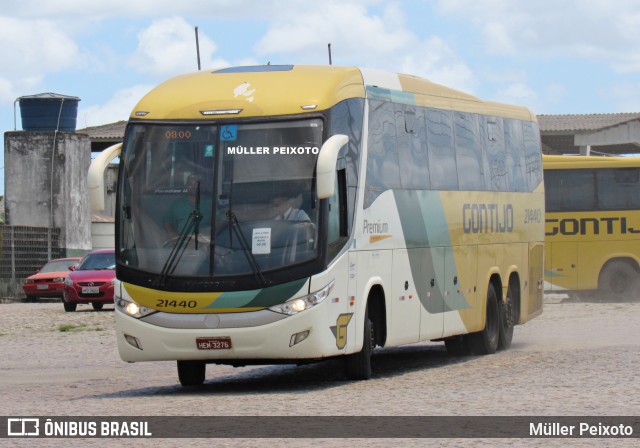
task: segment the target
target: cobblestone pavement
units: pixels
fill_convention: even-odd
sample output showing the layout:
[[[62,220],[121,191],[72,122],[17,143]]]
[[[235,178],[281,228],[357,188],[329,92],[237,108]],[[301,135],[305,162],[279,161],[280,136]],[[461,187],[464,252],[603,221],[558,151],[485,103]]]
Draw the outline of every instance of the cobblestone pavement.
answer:
[[[114,334],[114,315],[112,309],[99,312],[81,306],[76,313],[65,313],[60,303],[16,303],[0,305],[0,395],[6,416],[141,416],[164,415],[303,416],[468,415],[527,415],[640,416],[640,303],[571,303],[555,298],[546,299],[544,314],[516,330],[512,349],[489,356],[448,357],[442,344],[421,344],[379,351],[373,356],[373,379],[362,382],[346,382],[341,362],[334,361],[304,366],[263,366],[239,368],[208,365],[206,385],[198,390],[183,389],[178,383],[175,363],[162,362],[127,364],[118,358]],[[192,439],[174,440],[136,440],[131,446],[175,446],[192,445],[213,446],[514,446],[514,441],[506,439],[478,440],[376,440],[312,439],[210,440]],[[590,439],[518,439],[517,446],[633,446],[632,440]],[[79,446],[127,445],[123,440],[12,440],[11,446]]]

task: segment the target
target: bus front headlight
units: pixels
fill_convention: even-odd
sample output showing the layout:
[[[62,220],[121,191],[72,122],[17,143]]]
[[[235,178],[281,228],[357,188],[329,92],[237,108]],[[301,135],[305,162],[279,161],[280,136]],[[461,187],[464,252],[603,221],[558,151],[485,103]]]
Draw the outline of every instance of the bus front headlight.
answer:
[[[142,306],[134,302],[125,300],[121,298],[116,296],[115,300],[116,308],[120,311],[129,316],[136,318],[141,318],[156,312],[156,310],[154,309]]]
[[[327,286],[316,292],[305,296],[291,299],[281,304],[276,305],[269,308],[272,311],[283,314],[289,315],[293,315],[309,309],[325,300],[328,296],[334,285],[335,281],[332,280]]]

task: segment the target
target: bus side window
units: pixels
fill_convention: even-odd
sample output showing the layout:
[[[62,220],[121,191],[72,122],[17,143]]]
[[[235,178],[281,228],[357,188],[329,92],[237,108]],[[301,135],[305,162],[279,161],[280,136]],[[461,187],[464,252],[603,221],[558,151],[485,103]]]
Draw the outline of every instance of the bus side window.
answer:
[[[495,117],[486,117],[482,120],[486,127],[486,133],[485,148],[489,169],[488,178],[485,182],[485,189],[492,191],[507,191],[507,166],[504,137],[503,123],[501,118]]]
[[[329,259],[333,258],[339,252],[347,238],[348,234],[347,219],[346,169],[339,169],[336,176],[335,193],[329,200],[329,204],[327,240],[329,245]]]
[[[406,105],[396,104],[396,109],[401,112],[396,114],[396,120],[399,164],[401,176],[401,187],[407,189],[413,189],[426,190],[430,188],[430,181],[424,112],[424,108],[411,105]]]
[[[640,172],[637,168],[629,169],[604,169],[596,171],[597,177],[598,204],[600,210],[634,210],[640,208]]]
[[[396,121],[393,103],[374,100],[370,100],[369,118],[369,138],[364,208],[368,208],[378,196],[387,190],[400,187],[400,176],[398,158],[396,134]]]
[[[455,112],[454,117],[456,158],[458,177],[461,190],[484,190],[482,150],[480,144],[477,116],[469,113]]]
[[[587,211],[596,209],[596,191],[595,176],[593,170],[587,169],[570,169],[566,170],[548,170],[545,174],[545,186],[546,206],[548,211]]]
[[[504,119],[505,145],[506,150],[507,172],[507,177],[509,185],[509,191],[523,192],[527,190],[524,174],[525,164],[524,146],[522,126],[522,121],[511,119]]]
[[[525,164],[525,176],[528,187],[528,191],[534,191],[541,181],[543,171],[542,167],[539,132],[537,124],[532,122],[523,122],[523,129]]]
[[[456,164],[455,151],[453,137],[452,113],[448,111],[436,109],[427,109],[427,114],[426,118],[427,128],[428,154],[431,179],[431,188],[435,189],[452,190],[458,190],[458,178]]]

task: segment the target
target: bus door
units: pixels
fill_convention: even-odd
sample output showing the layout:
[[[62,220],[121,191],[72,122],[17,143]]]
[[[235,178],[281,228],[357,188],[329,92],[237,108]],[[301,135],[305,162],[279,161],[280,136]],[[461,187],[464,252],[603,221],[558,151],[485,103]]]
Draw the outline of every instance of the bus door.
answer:
[[[409,259],[410,253],[414,256],[413,252],[419,249],[395,249],[393,253],[392,284],[392,298],[390,302],[391,306],[391,325],[388,324],[389,328],[388,335],[388,343],[393,344],[397,344],[414,343],[419,341],[420,331],[420,300],[416,283],[414,276],[417,271],[412,271],[412,265],[415,261]]]

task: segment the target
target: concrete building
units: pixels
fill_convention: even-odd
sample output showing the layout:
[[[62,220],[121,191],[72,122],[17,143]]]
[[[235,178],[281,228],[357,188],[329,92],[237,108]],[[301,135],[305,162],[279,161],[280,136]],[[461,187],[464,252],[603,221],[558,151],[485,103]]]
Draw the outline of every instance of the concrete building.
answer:
[[[59,247],[61,256],[81,256],[91,249],[90,216],[90,206],[86,192],[87,172],[90,162],[90,149],[91,143],[88,135],[71,132],[5,132],[5,223],[14,226],[60,228]]]
[[[640,113],[616,113],[612,114],[560,115],[538,115],[544,154],[550,154],[611,155],[634,154],[640,153]]]

